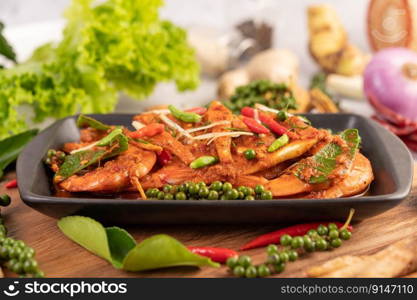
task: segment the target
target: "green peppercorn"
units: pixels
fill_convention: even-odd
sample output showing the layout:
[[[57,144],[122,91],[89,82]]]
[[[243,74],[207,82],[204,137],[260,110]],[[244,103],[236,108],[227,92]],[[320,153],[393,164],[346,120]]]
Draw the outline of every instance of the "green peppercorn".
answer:
[[[246,268],[246,270],[245,277],[248,278],[256,278],[258,276],[257,269],[257,268],[253,266],[250,266]]]
[[[220,200],[229,200],[227,196],[224,194],[220,196]]]
[[[207,200],[215,200],[219,199],[219,196],[217,191],[213,190],[212,189],[209,193],[207,198],[209,199]]]
[[[280,253],[279,254],[281,263],[282,262],[288,262],[289,260],[289,256],[287,252],[285,251]]]
[[[155,188],[151,188],[153,189],[148,189],[147,194],[148,197],[151,198],[156,198],[159,192],[159,190]]]
[[[241,200],[245,198],[245,194],[241,192],[238,192],[239,195],[237,199]]]
[[[232,190],[228,190],[225,194],[229,201],[230,200],[236,200],[239,196],[239,192],[235,189],[230,189]]]
[[[185,192],[183,193],[187,192],[188,188],[188,184],[185,183],[181,184],[178,188],[178,192]]]
[[[327,241],[322,238],[321,238],[316,241],[316,248],[321,251],[323,251],[327,249],[328,248],[328,244]]]
[[[183,192],[177,192],[175,195],[175,199],[178,200],[186,200],[187,197],[185,193]]]
[[[248,193],[248,188],[244,186],[239,186],[237,190],[242,193],[246,196],[246,195],[250,195]]]
[[[298,255],[297,251],[293,250],[289,250],[288,253],[289,259],[290,261],[294,261],[298,259]]]
[[[158,191],[157,198],[159,200],[164,200],[165,198],[165,193],[161,191],[159,193]]]
[[[258,266],[257,271],[259,277],[266,277],[270,276],[270,271],[269,267],[264,264]]]
[[[22,252],[23,251],[19,248],[15,246],[12,246],[10,251],[9,253],[9,257],[13,259],[17,259]]]
[[[15,246],[16,247],[21,248],[23,250],[25,247],[26,249],[26,244],[21,240],[16,240],[14,244]]]
[[[280,262],[281,261],[280,256],[278,253],[274,253],[270,255],[269,255],[267,259],[267,263],[270,264],[276,264]]]
[[[339,238],[333,238],[335,239],[331,239],[330,244],[333,248],[337,248],[341,246],[342,244],[342,240]]]
[[[32,274],[36,272],[38,268],[38,264],[35,260],[31,259],[27,259],[29,260],[24,261],[22,267],[23,267],[23,271],[28,274]]]
[[[260,185],[256,185],[254,190],[257,195],[261,195],[265,190],[264,186]]]
[[[0,196],[0,206],[5,206],[3,207],[10,205],[11,201],[11,199],[9,195],[5,194],[1,195]]]
[[[218,181],[213,182],[210,186],[210,190],[217,191],[221,191],[223,186],[222,182]]]
[[[199,189],[197,185],[194,183],[189,183],[188,188],[186,192],[188,192],[189,195],[194,195],[198,194]]]
[[[238,257],[238,264],[243,267],[246,268],[250,266],[251,264],[251,258],[249,256],[245,255]]]
[[[44,276],[44,272],[40,270],[38,270],[34,275],[35,278],[43,278]]]
[[[227,182],[224,182],[222,188],[223,192],[227,192],[229,190],[233,189],[233,187],[231,183]]]
[[[282,263],[279,263],[275,265],[274,266],[274,271],[277,273],[282,273],[285,269],[285,262],[280,262]]]
[[[246,159],[248,160],[252,160],[256,158],[256,151],[252,149],[248,149],[243,152]]]
[[[287,234],[283,234],[285,235],[281,236],[280,240],[280,244],[283,246],[287,246],[291,245],[292,239],[293,238],[289,235]]]
[[[272,192],[268,191],[264,191],[263,193],[262,191],[261,198],[263,200],[271,200],[273,197]]]
[[[47,157],[50,158],[56,155],[57,152],[55,151],[57,150],[51,149],[50,148],[47,152]]]
[[[234,257],[236,256],[232,257],[231,257],[227,259],[226,264],[230,269],[234,269],[238,264],[238,257]]]
[[[339,234],[341,239],[344,240],[349,240],[351,237],[351,232],[346,229],[342,229]]]
[[[275,244],[271,244],[267,246],[267,254],[270,255],[274,254],[278,252],[278,248]]]
[[[331,230],[330,230],[328,234],[330,238],[330,239],[334,239],[339,237],[339,231],[334,229],[333,229]]]
[[[10,267],[9,267],[11,271],[17,274],[18,274],[22,273],[23,269],[23,267],[21,263],[19,261],[15,260],[11,265],[10,263]]]
[[[308,236],[312,237],[316,237],[318,234],[316,230],[314,229],[310,229],[307,233]]]
[[[238,277],[244,277],[246,273],[246,269],[243,267],[239,265],[233,268],[233,274]]]
[[[173,200],[174,199],[174,195],[170,193],[165,193],[165,198],[163,199],[168,200]]]
[[[173,186],[168,184],[166,184],[165,186],[164,184],[163,191],[165,193],[171,193],[173,189]]]
[[[304,241],[302,237],[300,236],[296,236],[295,238],[294,236],[291,242],[291,248],[295,249],[303,247],[304,243]]]
[[[317,229],[318,234],[322,236],[325,235],[327,235],[328,231],[328,228],[325,226],[321,224],[320,224]]]
[[[45,159],[45,164],[50,165],[51,165],[52,162],[51,157],[50,159],[49,157]]]
[[[10,246],[4,245],[0,247],[0,258],[3,260],[7,260],[9,257],[9,253],[11,249]]]
[[[208,188],[206,187],[201,187],[199,190],[198,194],[199,196],[200,197],[204,199],[206,199],[208,196],[210,192]]]
[[[202,181],[203,182],[200,182],[196,184],[199,189],[204,188],[205,188],[207,187],[206,183]]]
[[[338,226],[334,223],[329,223],[328,226],[327,225],[329,231],[334,230],[338,230]]]
[[[24,251],[22,252],[26,253],[26,256],[30,258],[31,258],[35,255],[35,251],[34,249],[30,247],[26,247]]]
[[[255,192],[253,188],[249,187],[247,187],[248,192],[247,195],[255,195]]]
[[[247,195],[245,198],[245,200],[251,200],[249,201],[255,200],[255,197],[252,195]]]
[[[306,252],[314,252],[316,247],[316,245],[315,241],[309,240],[311,241],[304,241],[304,248]]]
[[[64,160],[66,156],[66,154],[64,152],[60,151],[57,153],[57,155],[60,160]]]

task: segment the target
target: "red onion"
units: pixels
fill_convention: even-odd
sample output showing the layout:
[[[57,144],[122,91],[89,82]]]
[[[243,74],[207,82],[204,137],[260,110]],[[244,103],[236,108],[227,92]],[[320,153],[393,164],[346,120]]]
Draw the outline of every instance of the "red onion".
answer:
[[[387,48],[376,53],[366,68],[364,74],[364,91],[370,102],[374,107],[384,118],[401,126],[408,124],[417,122],[417,52],[404,48]]]

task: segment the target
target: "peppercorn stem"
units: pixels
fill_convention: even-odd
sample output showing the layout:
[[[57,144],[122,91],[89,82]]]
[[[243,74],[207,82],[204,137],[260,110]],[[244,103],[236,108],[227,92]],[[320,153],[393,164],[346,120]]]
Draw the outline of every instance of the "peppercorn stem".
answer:
[[[340,229],[340,230],[347,229],[347,228],[349,225],[353,217],[355,211],[352,207],[349,212],[348,218],[347,219],[343,226]]]

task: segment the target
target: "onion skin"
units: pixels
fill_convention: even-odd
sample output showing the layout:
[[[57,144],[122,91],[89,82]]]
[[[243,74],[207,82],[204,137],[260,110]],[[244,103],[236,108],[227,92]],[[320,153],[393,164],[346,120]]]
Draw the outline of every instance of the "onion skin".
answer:
[[[397,123],[408,124],[417,122],[417,52],[404,48],[386,48],[375,55],[367,66],[364,73],[364,92],[370,102],[381,115],[391,121]],[[393,113],[397,114],[403,117],[393,117]]]

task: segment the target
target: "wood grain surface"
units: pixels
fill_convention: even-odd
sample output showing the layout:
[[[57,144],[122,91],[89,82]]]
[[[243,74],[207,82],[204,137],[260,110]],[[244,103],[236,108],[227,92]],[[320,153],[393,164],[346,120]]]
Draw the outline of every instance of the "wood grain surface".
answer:
[[[226,267],[201,269],[185,267],[180,267],[149,272],[132,273],[114,269],[110,264],[85,250],[65,237],[57,228],[55,219],[43,215],[25,205],[20,199],[17,189],[6,190],[3,183],[15,177],[15,173],[8,173],[5,181],[0,184],[0,194],[7,192],[12,198],[12,205],[1,210],[10,235],[17,239],[21,239],[36,250],[36,258],[47,277],[224,277],[229,276]],[[354,232],[351,239],[343,243],[343,247],[327,252],[318,252],[306,255],[295,262],[288,264],[286,270],[276,277],[303,277],[307,268],[341,255],[350,254],[367,254],[375,252],[389,244],[409,236],[417,234],[417,164],[414,170],[414,180],[413,189],[409,197],[398,206],[384,213],[361,222],[354,225]],[[200,246],[217,246],[237,249],[246,242],[261,234],[278,229],[278,226],[214,226],[206,225],[198,226],[177,225],[173,226],[131,226],[125,228],[139,241],[154,234],[163,233],[171,235],[187,245]],[[266,255],[264,248],[241,252],[252,256],[255,263],[260,263],[265,260]],[[13,276],[6,271],[5,276]]]

